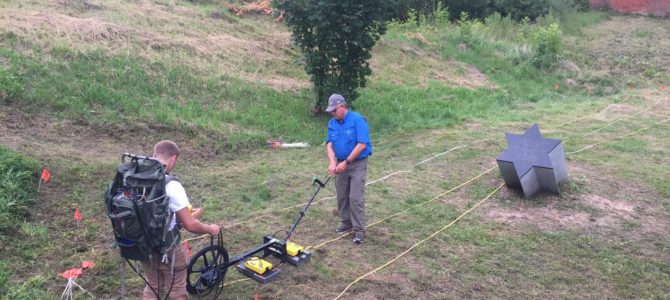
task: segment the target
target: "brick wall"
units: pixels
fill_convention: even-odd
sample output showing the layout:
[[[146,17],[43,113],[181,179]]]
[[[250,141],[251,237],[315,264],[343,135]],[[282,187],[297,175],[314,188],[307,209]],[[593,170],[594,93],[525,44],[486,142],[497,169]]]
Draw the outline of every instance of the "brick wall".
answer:
[[[626,13],[661,16],[670,16],[670,0],[591,0],[592,7],[597,8],[608,8],[616,12]]]

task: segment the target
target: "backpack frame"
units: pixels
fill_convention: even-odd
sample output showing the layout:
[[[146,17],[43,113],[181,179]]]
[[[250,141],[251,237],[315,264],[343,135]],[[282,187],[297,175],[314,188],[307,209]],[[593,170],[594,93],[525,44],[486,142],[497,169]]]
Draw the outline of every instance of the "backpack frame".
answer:
[[[114,179],[109,185],[104,193],[106,213],[112,224],[116,242],[119,247],[121,257],[131,260],[147,261],[153,254],[165,255],[180,241],[179,226],[169,229],[174,214],[169,209],[169,199],[165,193],[166,183],[175,179],[165,173],[165,166],[156,158],[124,153],[121,158],[121,164],[117,167]]]

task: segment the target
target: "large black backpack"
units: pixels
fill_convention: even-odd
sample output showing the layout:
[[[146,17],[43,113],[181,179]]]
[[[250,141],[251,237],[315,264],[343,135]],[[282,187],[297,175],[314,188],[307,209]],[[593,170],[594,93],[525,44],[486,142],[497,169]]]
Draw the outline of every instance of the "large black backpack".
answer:
[[[151,255],[158,254],[162,256],[172,249],[180,240],[178,225],[169,231],[169,226],[174,215],[169,209],[169,200],[165,192],[165,186],[172,178],[165,173],[164,165],[155,158],[140,156],[127,153],[122,156],[121,163],[117,168],[115,178],[108,186],[104,195],[107,215],[111,221],[116,241],[120,249],[121,256],[127,259],[144,261],[149,259]]]

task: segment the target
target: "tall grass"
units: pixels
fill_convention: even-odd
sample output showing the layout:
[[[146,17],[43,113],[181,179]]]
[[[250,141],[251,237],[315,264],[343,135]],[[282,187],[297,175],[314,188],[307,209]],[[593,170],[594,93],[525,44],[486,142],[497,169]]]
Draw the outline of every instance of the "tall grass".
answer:
[[[12,151],[3,146],[0,146],[0,230],[16,227],[20,219],[27,213],[36,191],[36,187],[33,182],[37,169],[37,165],[34,161]]]
[[[559,72],[547,71],[537,67],[532,64],[537,48],[532,38],[534,33],[543,28],[538,24],[532,24],[527,20],[520,22],[515,22],[509,18],[495,14],[490,16],[483,21],[470,19],[464,14],[457,23],[438,28],[427,26],[413,26],[395,23],[391,25],[386,38],[399,40],[419,46],[426,47],[441,54],[444,58],[452,58],[475,66],[493,82],[502,87],[501,90],[494,90],[477,96],[478,101],[488,102],[492,105],[496,105],[518,101],[537,101],[542,98],[551,98],[557,96],[550,93],[550,85],[561,80],[564,75]],[[419,33],[429,41],[434,43],[427,45],[408,39],[404,33],[407,31]],[[473,96],[480,92],[473,91]]]
[[[453,126],[465,120],[488,118],[495,112],[501,112],[508,108],[507,98],[500,92],[483,89],[471,90],[464,88],[457,88],[446,86],[436,81],[423,88],[400,86],[389,83],[382,83],[376,84],[365,92],[360,99],[371,99],[361,104],[359,108],[367,117],[373,126],[376,135],[387,136],[397,132],[415,131]]]
[[[574,35],[580,35],[583,33],[582,30],[603,21],[608,19],[609,15],[604,12],[590,12],[586,13],[575,13],[563,15],[561,17],[561,28],[564,33]]]

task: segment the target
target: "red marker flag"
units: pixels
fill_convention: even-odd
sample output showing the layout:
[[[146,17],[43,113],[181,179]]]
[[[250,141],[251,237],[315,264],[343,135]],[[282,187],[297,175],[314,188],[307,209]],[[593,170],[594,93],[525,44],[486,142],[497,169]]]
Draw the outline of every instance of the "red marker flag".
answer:
[[[82,219],[80,212],[78,208],[76,208],[75,211],[74,215],[74,219],[78,222]]]
[[[86,260],[82,262],[82,269],[89,269],[93,267],[95,265],[93,261],[89,260]]]
[[[50,180],[51,174],[46,168],[44,168],[41,175],[41,180],[48,182]]]
[[[663,85],[661,88],[662,91],[666,91],[667,90],[667,86]]]
[[[184,247],[186,251],[188,256],[190,257],[192,256],[190,247],[188,243],[188,241],[184,241]]]
[[[74,279],[79,277],[82,273],[82,269],[80,268],[74,268],[64,271],[63,273],[59,274],[66,279]]]

